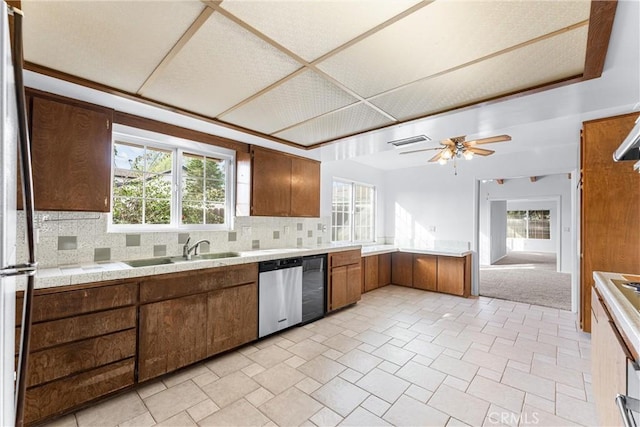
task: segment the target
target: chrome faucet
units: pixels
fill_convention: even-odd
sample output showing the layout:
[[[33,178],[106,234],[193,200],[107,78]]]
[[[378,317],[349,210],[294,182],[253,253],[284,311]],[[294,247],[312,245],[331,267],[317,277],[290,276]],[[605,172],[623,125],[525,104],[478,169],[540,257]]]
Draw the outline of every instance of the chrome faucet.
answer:
[[[199,246],[201,243],[205,243],[210,244],[210,241],[205,239],[200,240],[195,243],[190,247],[189,248],[190,236],[185,243],[183,247],[183,257],[187,260],[191,260],[192,254],[197,256],[198,254],[198,250]]]

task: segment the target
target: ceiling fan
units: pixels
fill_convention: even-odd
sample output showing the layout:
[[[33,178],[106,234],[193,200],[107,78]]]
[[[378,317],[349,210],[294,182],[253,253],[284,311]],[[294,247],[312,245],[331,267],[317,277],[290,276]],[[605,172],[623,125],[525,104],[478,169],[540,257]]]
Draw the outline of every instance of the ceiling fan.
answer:
[[[455,160],[463,157],[468,160],[472,159],[474,155],[487,156],[494,154],[495,151],[476,147],[477,145],[510,141],[512,138],[508,135],[498,135],[496,136],[468,141],[465,141],[466,136],[452,137],[439,142],[443,147],[430,148],[408,151],[399,154],[409,154],[426,151],[439,150],[439,152],[428,161],[430,162],[437,162],[442,165],[446,164],[450,160]]]

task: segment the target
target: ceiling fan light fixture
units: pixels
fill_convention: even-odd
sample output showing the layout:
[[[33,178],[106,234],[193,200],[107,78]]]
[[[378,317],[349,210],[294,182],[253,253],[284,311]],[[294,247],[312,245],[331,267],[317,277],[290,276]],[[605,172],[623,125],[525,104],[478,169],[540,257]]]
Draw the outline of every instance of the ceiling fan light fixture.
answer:
[[[473,157],[473,152],[469,150],[465,150],[463,153],[464,158],[467,160],[471,160]]]
[[[452,153],[450,149],[447,148],[443,150],[441,155],[441,159],[444,159],[445,161],[451,159],[453,154]]]
[[[438,161],[439,164],[442,165],[446,165],[448,160],[443,157],[441,157]],[[448,153],[448,150],[447,151]]]

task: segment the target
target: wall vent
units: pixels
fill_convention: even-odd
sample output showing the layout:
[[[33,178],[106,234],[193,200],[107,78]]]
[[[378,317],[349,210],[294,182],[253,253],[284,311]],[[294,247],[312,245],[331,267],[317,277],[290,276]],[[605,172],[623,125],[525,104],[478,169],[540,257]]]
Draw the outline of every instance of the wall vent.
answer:
[[[415,136],[407,138],[392,141],[388,142],[388,143],[398,147],[406,146],[407,145],[425,141],[429,141],[432,139],[424,135],[417,135],[419,136]]]

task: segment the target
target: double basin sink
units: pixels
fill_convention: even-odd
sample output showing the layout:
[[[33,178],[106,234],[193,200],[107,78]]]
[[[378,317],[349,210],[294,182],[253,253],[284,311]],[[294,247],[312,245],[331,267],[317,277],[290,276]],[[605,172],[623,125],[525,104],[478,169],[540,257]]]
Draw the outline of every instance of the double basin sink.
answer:
[[[239,257],[241,255],[236,252],[222,252],[218,253],[209,253],[192,256],[190,260],[187,260],[184,256],[164,257],[160,257],[136,260],[124,261],[124,263],[132,267],[144,267],[162,265],[183,262],[188,262],[204,260]]]

